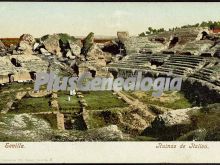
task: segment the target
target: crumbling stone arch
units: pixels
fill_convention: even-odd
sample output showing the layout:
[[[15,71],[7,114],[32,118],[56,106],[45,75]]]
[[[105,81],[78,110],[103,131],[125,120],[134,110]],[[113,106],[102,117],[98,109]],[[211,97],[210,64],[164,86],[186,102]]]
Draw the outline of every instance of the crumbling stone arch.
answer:
[[[9,82],[10,83],[14,82],[14,75],[12,74],[8,74]]]
[[[29,73],[32,80],[36,80],[36,72],[34,71],[33,71],[29,72]]]

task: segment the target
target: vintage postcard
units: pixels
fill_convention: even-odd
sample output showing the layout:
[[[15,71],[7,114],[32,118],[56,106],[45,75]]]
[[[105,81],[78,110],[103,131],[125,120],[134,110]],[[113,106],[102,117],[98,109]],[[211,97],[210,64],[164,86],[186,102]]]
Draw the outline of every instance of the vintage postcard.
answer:
[[[220,3],[187,2],[183,3],[164,2],[8,2],[0,2],[0,9],[0,142],[0,163],[19,163],[23,162],[34,163],[68,163],[72,162],[79,163],[92,162],[137,163],[185,163],[206,162],[215,163],[220,162],[218,153],[220,145],[220,12]]]

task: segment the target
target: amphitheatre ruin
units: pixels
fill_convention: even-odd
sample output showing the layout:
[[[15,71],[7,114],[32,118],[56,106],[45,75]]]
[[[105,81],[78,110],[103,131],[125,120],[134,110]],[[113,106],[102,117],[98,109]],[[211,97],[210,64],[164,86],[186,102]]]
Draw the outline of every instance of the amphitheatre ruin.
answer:
[[[167,140],[205,140],[209,141],[220,140],[220,129],[219,125],[220,109],[220,34],[207,28],[201,27],[188,27],[141,36],[131,36],[125,31],[118,32],[115,38],[105,39],[97,39],[92,32],[84,38],[77,38],[64,33],[46,35],[40,38],[35,38],[30,34],[25,34],[10,42],[8,38],[0,40],[0,137],[1,141],[122,141],[144,141]],[[36,79],[36,73],[43,72],[54,72],[60,76],[79,76],[85,72],[89,72],[94,76],[115,78],[120,77],[127,78],[137,74],[141,71],[143,77],[179,77],[183,79],[181,91],[164,91],[160,97],[152,97],[152,91],[81,91],[76,89],[74,92],[49,90],[43,85],[38,92],[34,91],[34,83]]]

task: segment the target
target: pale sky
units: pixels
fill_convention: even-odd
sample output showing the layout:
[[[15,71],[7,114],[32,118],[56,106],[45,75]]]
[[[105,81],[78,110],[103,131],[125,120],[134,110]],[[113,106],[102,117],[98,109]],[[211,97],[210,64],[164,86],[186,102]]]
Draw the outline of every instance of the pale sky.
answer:
[[[146,30],[150,26],[154,28],[160,28],[164,27],[166,29],[177,26],[183,26],[181,25],[200,23],[203,21],[220,21],[220,3],[214,2],[216,3],[162,3],[158,2],[150,3],[137,3],[131,2],[121,3],[117,2],[113,3],[101,2],[90,3],[86,2],[82,3],[78,2],[35,2],[0,2],[0,38],[7,37],[18,37],[25,33],[29,33],[36,37],[40,37],[46,34],[61,33],[67,33],[74,36],[84,36],[93,31],[96,35],[115,36],[118,31],[128,31],[130,35],[137,35]]]

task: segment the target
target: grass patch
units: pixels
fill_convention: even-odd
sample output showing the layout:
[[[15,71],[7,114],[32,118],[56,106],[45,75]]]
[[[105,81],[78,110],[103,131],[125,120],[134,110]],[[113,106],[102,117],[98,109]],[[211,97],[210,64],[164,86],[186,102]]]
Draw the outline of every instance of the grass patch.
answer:
[[[179,109],[188,108],[192,107],[192,106],[188,99],[187,99],[183,96],[185,95],[180,92],[177,92],[167,91],[163,93],[165,94],[157,98],[152,96],[152,92],[154,91],[145,92],[141,92],[137,91],[139,92],[126,92],[133,97],[140,100],[141,101],[147,104],[151,104],[163,107],[174,109]]]
[[[220,66],[219,68],[220,65],[216,65],[209,68],[209,69],[213,70],[217,72],[220,72]]]
[[[56,114],[38,114],[40,115],[35,115],[38,117],[47,121],[50,125],[52,129],[57,129],[57,118]]]
[[[1,99],[0,104],[0,111],[4,109],[4,107],[5,109],[7,105],[6,105],[9,101],[14,99],[15,98],[15,94],[13,93],[0,93],[0,101]]]
[[[98,128],[106,126],[106,124],[104,118],[101,116],[90,112],[89,114],[88,123],[91,128]]]
[[[2,132],[0,132],[0,142],[7,142],[11,141],[12,142],[20,141],[22,140],[18,137],[14,136],[9,136],[5,134]],[[26,141],[24,137],[23,141]]]
[[[28,87],[29,88],[34,89],[34,84],[32,83],[26,83],[28,82],[24,83],[20,83],[14,82],[13,83],[7,84],[6,85],[1,87],[0,90],[1,91],[10,91],[8,90],[13,91],[26,91]]]
[[[124,101],[119,99],[114,95],[113,95],[111,91],[92,91],[90,92],[85,92],[83,93],[84,97],[85,100],[88,105],[87,109],[99,110],[106,109],[121,107],[126,107],[127,105]]]
[[[41,97],[43,98],[24,98],[16,103],[14,104],[15,110],[11,110],[8,112],[17,113],[29,113],[46,112],[53,111],[51,107],[50,109],[49,102],[49,98],[45,97]]]
[[[62,71],[58,73],[58,76],[61,77],[72,77],[71,73],[66,71],[66,70],[61,69]]]
[[[200,111],[196,113],[192,114],[192,119],[194,123],[197,127],[199,129],[204,129],[207,131],[207,135],[204,140],[220,140],[220,119],[219,121],[220,115],[220,103],[215,103],[217,104],[212,104],[205,107]]]
[[[88,111],[89,115],[88,122],[89,120],[89,126],[92,128],[98,128],[113,124],[115,125],[119,124],[119,114],[121,110],[121,109],[117,108],[119,109],[112,108],[114,109],[105,110],[101,111]]]
[[[0,107],[0,111],[5,108],[7,103],[11,100],[15,100],[15,97],[17,92],[26,91],[31,90],[28,88],[34,89],[34,84],[32,83],[19,83],[13,82],[15,83],[6,84],[5,86],[1,86],[0,89],[0,100],[1,98]]]
[[[220,104],[218,103],[214,103],[216,104],[211,104],[200,109],[202,110],[189,112],[190,117],[191,115],[192,125],[194,125],[194,129],[193,129],[176,139],[178,141],[190,141],[194,140],[199,141],[219,141],[220,139],[220,119],[219,121],[220,115]]]
[[[145,136],[136,136],[134,139],[134,141],[157,141],[157,139],[153,137]]]
[[[78,111],[80,110],[80,106],[78,98],[75,96],[70,96],[68,92],[64,91],[59,91],[58,94],[58,103],[60,107],[60,111],[62,112],[73,111]],[[68,97],[69,95],[71,100],[69,101],[68,102]]]

